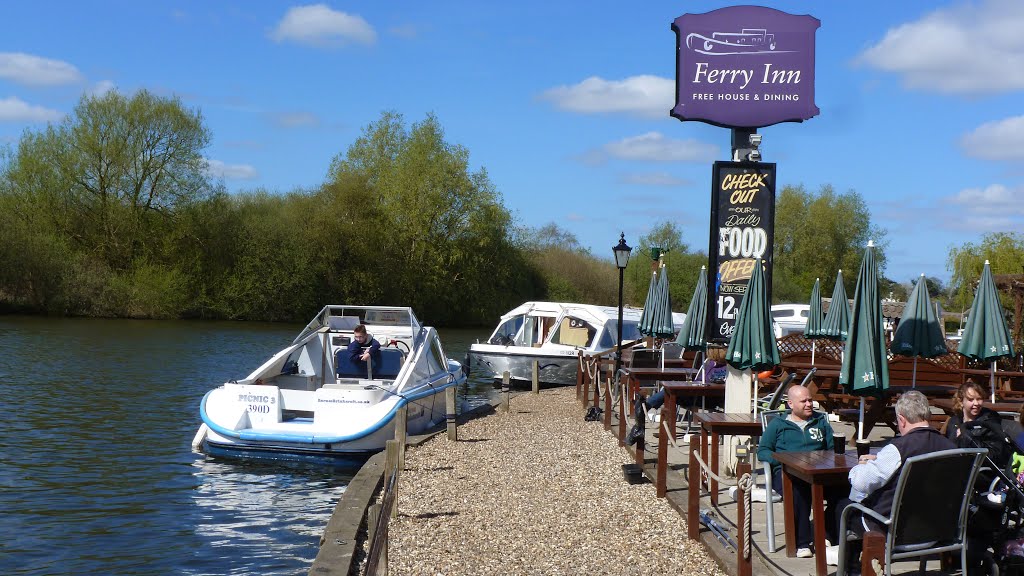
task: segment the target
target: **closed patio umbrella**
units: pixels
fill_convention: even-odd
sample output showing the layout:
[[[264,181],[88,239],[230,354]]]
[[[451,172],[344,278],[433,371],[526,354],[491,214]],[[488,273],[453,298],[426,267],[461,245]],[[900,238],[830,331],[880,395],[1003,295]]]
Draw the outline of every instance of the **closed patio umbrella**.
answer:
[[[654,318],[655,336],[659,338],[671,338],[675,336],[675,325],[673,321],[670,290],[668,274],[663,262],[660,266],[658,281],[658,292],[657,294],[660,304],[655,311]]]
[[[667,276],[663,264],[652,273],[647,300],[644,305],[638,329],[643,335],[656,338],[669,338],[675,335],[674,326],[672,321],[671,308]]]
[[[767,286],[764,278],[763,261],[758,259],[755,263],[751,276],[748,282],[747,291],[739,308],[734,331],[726,352],[726,361],[735,368],[741,370],[749,369],[755,371],[776,366],[780,361],[767,294]],[[757,400],[758,380],[755,375],[752,382],[754,390],[754,399],[753,408],[755,417],[757,412]]]
[[[686,350],[705,352],[707,345],[705,334],[707,301],[707,274],[706,267],[702,266],[696,286],[688,307],[685,320],[675,341]],[[703,369],[701,373],[702,381],[706,381],[706,374]],[[694,368],[697,364],[697,356],[694,360]]]
[[[913,356],[912,388],[916,386],[916,370],[918,357],[931,358],[947,353],[947,349],[944,337],[929,296],[924,274],[923,273],[915,286],[904,309],[890,346],[893,353],[905,356]]]
[[[822,327],[822,321],[820,287],[820,279],[816,278],[815,282],[812,289],[809,305],[808,319],[805,326],[804,337],[812,340],[812,352],[811,363],[814,364],[815,360],[816,339],[824,337],[820,334]]]
[[[853,310],[839,381],[847,393],[861,396],[858,427],[858,439],[863,439],[864,397],[870,395],[881,399],[883,391],[888,389],[889,380],[887,354],[884,336],[884,326],[879,295],[878,276],[873,243],[869,242],[864,254],[855,289]]]
[[[726,361],[734,367],[741,370],[748,369],[756,370],[774,367],[779,364],[779,352],[773,328],[773,322],[768,304],[767,289],[765,282],[762,261],[757,259],[748,286],[747,291],[739,308],[735,329],[726,352]]]
[[[995,402],[995,381],[996,359],[1014,354],[1012,340],[1004,316],[1002,307],[995,286],[989,262],[986,260],[976,294],[957,351],[964,356],[978,360],[991,361],[990,377],[991,401]]]
[[[843,281],[842,271],[839,270],[828,311],[825,317],[818,335],[825,338],[847,340],[850,323],[850,311]]]
[[[705,335],[707,299],[707,274],[706,267],[702,266],[696,287],[688,307],[686,317],[676,340],[685,350],[705,350],[707,346]]]

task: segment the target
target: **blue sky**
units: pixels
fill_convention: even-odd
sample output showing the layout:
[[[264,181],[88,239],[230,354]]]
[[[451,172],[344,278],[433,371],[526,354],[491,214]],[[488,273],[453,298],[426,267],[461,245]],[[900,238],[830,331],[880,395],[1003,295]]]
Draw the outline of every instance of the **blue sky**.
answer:
[[[741,3],[703,1],[651,2],[334,2],[316,5],[278,2],[61,2],[5,3],[0,10],[0,140],[13,145],[24,130],[37,130],[69,113],[84,92],[147,90],[180,97],[187,106],[200,109],[214,138],[206,153],[212,170],[232,191],[264,188],[281,191],[321,184],[331,163],[383,110],[398,110],[410,124],[433,112],[445,128],[447,141],[468,147],[474,169],[484,168],[521,224],[536,227],[554,221],[599,255],[609,256],[621,230],[632,245],[655,224],[671,219],[692,248],[707,249],[712,161],[729,159],[729,130],[694,122],[681,122],[667,115],[674,102],[675,35],[669,26],[676,17]],[[1019,230],[1024,219],[1024,6],[1020,0],[807,2],[794,0],[761,3],[787,12],[818,17],[815,100],[822,113],[810,121],[761,128],[763,160],[778,163],[778,184],[856,190],[865,198],[875,223],[889,230],[888,277],[905,282],[921,273],[948,279],[946,260],[950,246],[978,241],[985,232]]]

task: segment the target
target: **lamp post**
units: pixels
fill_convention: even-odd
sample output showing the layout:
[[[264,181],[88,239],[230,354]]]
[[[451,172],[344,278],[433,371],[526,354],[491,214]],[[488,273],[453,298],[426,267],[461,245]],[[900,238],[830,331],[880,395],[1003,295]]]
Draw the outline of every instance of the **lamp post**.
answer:
[[[619,377],[618,373],[621,366],[621,347],[623,327],[623,285],[624,271],[628,263],[631,251],[631,247],[627,245],[624,239],[624,233],[621,233],[619,242],[613,249],[616,265],[618,269],[619,278],[618,291],[618,340],[616,346],[614,370],[614,378],[617,383]]]

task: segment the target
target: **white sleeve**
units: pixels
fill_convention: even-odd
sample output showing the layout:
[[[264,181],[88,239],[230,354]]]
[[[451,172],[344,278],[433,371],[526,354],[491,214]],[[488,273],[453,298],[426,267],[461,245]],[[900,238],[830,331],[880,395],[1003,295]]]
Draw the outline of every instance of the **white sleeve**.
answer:
[[[869,494],[884,485],[901,467],[902,461],[899,451],[893,445],[889,444],[881,449],[875,458],[852,468],[849,473],[851,485],[850,500],[860,502]]]

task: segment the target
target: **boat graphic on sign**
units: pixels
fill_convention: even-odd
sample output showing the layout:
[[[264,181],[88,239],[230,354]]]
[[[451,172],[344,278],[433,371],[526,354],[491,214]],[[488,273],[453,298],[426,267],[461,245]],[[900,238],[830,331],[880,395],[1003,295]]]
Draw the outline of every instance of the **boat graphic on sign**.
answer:
[[[713,32],[710,37],[697,33],[690,33],[686,38],[686,46],[690,49],[702,54],[715,55],[748,54],[762,53],[766,54],[777,53],[786,53],[790,51],[776,51],[775,36],[764,29],[741,29],[741,32]]]

